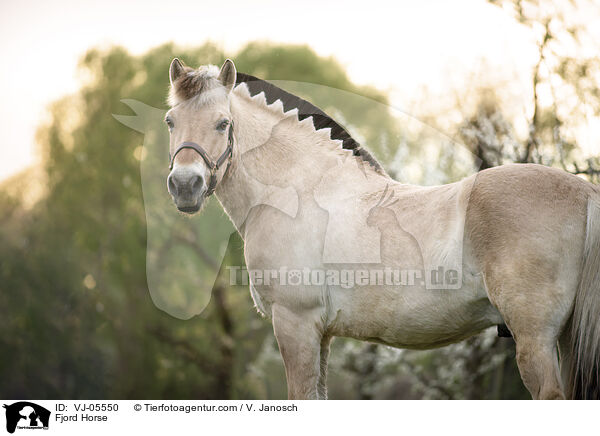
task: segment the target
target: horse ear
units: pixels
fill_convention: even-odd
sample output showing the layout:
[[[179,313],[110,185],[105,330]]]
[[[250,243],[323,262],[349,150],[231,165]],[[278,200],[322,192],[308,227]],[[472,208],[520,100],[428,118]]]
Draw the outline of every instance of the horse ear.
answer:
[[[236,78],[237,74],[235,66],[232,60],[226,59],[220,70],[218,77],[219,80],[227,89],[229,93],[232,90],[236,82]]]
[[[184,66],[182,62],[177,58],[174,58],[171,63],[170,66],[169,70],[170,82],[173,87],[174,82],[184,73]]]

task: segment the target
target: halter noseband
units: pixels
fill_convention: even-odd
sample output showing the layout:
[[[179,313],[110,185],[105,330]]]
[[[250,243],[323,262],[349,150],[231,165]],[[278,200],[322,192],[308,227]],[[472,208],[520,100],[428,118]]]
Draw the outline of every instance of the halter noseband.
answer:
[[[227,167],[224,173],[226,173],[230,166],[234,141],[233,132],[233,121],[231,121],[228,133],[228,144],[225,150],[216,161],[213,161],[205,150],[199,145],[193,142],[184,142],[180,145],[177,148],[170,158],[170,163],[169,170],[173,169],[174,162],[175,158],[179,152],[185,149],[191,149],[197,152],[202,158],[208,167],[210,172],[210,178],[206,195],[207,197],[213,194],[216,188],[217,182],[217,172],[226,160],[227,162]]]

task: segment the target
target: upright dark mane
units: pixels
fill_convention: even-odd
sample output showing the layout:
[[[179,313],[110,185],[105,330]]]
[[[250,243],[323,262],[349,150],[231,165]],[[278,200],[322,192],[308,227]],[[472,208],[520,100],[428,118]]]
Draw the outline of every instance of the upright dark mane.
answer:
[[[316,130],[327,128],[331,129],[330,138],[336,140],[341,140],[343,149],[352,150],[354,156],[358,156],[364,161],[368,162],[378,173],[385,174],[384,170],[377,160],[365,149],[361,147],[359,143],[354,140],[346,130],[330,117],[317,107],[309,102],[282,89],[266,81],[244,73],[237,72],[237,76],[236,85],[245,82],[252,96],[264,92],[268,104],[271,104],[277,100],[281,100],[285,112],[296,108],[298,111],[298,117],[300,121],[312,116],[313,123]]]

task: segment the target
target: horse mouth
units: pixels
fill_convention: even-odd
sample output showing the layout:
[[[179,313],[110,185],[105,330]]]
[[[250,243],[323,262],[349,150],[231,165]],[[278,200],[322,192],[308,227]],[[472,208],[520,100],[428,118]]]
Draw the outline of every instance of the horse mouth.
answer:
[[[183,212],[187,214],[193,214],[199,211],[200,210],[200,206],[198,203],[197,205],[191,206],[187,206],[177,207],[179,211]]]

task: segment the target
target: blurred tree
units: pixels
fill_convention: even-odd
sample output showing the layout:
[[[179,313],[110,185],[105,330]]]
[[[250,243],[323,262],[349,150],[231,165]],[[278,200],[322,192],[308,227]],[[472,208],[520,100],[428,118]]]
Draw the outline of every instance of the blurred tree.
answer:
[[[590,122],[600,116],[600,60],[597,55],[599,44],[580,21],[578,11],[594,9],[598,5],[589,0],[577,0],[560,2],[537,0],[488,0],[493,4],[500,6],[513,15],[517,21],[530,28],[537,42],[537,55],[531,75],[531,98],[528,136],[520,141],[520,147],[514,147],[506,157],[508,161],[525,163],[530,162],[560,167],[571,173],[586,175],[593,181],[600,181],[600,159],[596,156],[589,157],[582,162],[582,148],[576,139],[582,129],[589,128]],[[477,116],[489,119],[490,109],[500,116],[499,108],[493,110],[495,100],[483,97]],[[489,144],[488,149],[502,158],[505,151],[496,144]],[[467,124],[473,124],[471,119]]]

